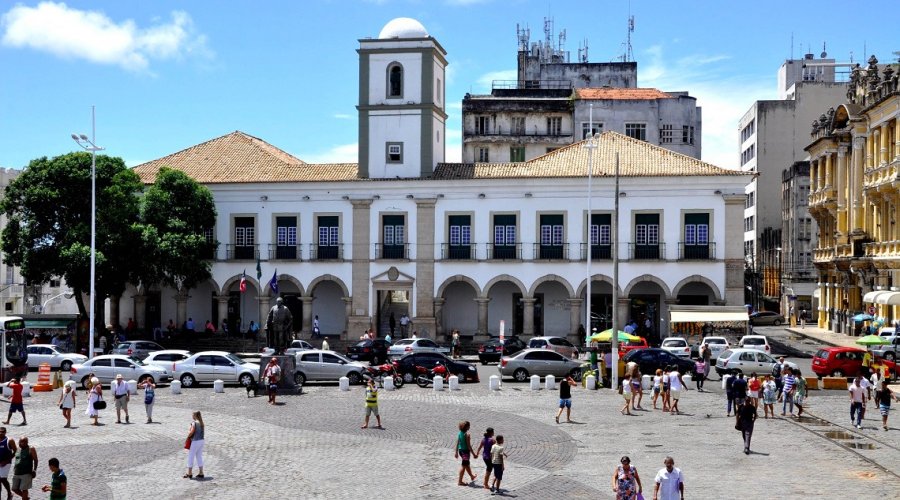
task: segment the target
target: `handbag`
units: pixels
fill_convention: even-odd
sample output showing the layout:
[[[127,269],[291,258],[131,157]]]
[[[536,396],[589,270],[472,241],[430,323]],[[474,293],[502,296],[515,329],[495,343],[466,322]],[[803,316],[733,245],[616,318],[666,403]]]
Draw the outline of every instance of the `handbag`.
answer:
[[[96,410],[101,410],[106,409],[107,405],[105,401],[103,400],[98,400],[93,403],[93,408]]]
[[[192,440],[191,437],[187,437],[184,445],[184,449],[188,450],[190,449]]]

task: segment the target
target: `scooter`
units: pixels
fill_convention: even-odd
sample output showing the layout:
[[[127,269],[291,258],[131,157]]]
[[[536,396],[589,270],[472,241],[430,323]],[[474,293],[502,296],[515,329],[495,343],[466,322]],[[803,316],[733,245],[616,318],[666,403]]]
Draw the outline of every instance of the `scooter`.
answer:
[[[429,369],[419,366],[416,367],[418,373],[416,378],[416,382],[419,387],[425,388],[433,384],[433,380],[435,376],[441,376],[446,381],[449,376],[449,370],[442,364],[438,364],[433,368],[429,370]]]

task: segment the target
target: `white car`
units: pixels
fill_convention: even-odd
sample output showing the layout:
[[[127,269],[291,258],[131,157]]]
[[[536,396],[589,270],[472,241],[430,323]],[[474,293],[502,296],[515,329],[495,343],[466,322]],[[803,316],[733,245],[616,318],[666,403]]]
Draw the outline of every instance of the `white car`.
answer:
[[[771,348],[766,337],[762,335],[745,335],[740,340],[737,347],[743,348],[759,350],[771,355]]]
[[[191,356],[191,351],[173,349],[167,350],[156,351],[152,353],[142,361],[146,364],[159,366],[170,370],[173,364],[184,360]]]
[[[408,338],[406,339],[401,339],[392,344],[388,350],[388,355],[392,357],[399,357],[410,353],[435,352],[449,354],[451,349],[439,345],[430,339],[424,338]]]
[[[351,385],[362,383],[367,364],[350,360],[343,356],[332,351],[314,350],[305,350],[295,354],[296,368],[294,375],[295,384],[302,385],[309,381],[337,381],[342,377],[347,376]]]
[[[27,346],[28,357],[27,362],[29,368],[37,368],[43,363],[48,363],[52,369],[58,369],[62,371],[69,371],[73,365],[84,363],[89,358],[80,354],[62,352],[59,347],[51,344],[32,344]]]
[[[83,363],[74,365],[70,368],[70,380],[80,382],[82,387],[86,388],[91,374],[99,379],[101,383],[111,383],[119,373],[127,380],[134,380],[141,382],[148,379],[155,383],[172,381],[172,375],[169,370],[158,366],[148,365],[137,359],[122,355],[101,355],[90,359]]]
[[[703,339],[700,346],[707,345],[711,353],[711,359],[717,359],[721,353],[730,347],[730,345],[725,337],[715,336],[708,336]]]
[[[681,357],[690,358],[691,350],[687,340],[682,337],[668,337],[661,342],[661,348],[677,356]]]
[[[734,349],[726,349],[721,355],[716,358],[715,368],[718,375],[743,373],[746,377],[752,373],[759,375],[771,374],[774,366],[778,361],[770,355],[756,349],[736,348]]]
[[[316,348],[308,342],[304,340],[293,340],[290,347],[285,350],[285,355],[293,355],[301,351],[311,350]],[[275,354],[275,350],[270,347],[266,347],[261,350],[261,356],[271,356]]]
[[[219,379],[227,383],[237,383],[244,386],[250,386],[258,380],[260,368],[258,364],[248,362],[231,353],[220,351],[204,351],[194,354],[183,361],[174,363],[173,367],[174,377],[180,381],[183,387],[187,388],[195,386],[199,383],[211,383]]]

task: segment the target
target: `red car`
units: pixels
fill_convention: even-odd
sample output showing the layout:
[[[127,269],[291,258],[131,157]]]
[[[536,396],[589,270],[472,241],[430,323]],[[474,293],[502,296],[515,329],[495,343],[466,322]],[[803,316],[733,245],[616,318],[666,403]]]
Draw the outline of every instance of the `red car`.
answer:
[[[621,342],[619,345],[620,359],[624,358],[624,355],[633,350],[639,349],[643,349],[650,348],[645,338],[642,338],[638,341]]]
[[[850,347],[829,347],[818,350],[812,361],[812,369],[817,376],[854,377],[860,374],[865,350],[860,348]],[[875,363],[887,365],[893,378],[900,376],[900,371],[895,363],[881,358],[875,358]]]

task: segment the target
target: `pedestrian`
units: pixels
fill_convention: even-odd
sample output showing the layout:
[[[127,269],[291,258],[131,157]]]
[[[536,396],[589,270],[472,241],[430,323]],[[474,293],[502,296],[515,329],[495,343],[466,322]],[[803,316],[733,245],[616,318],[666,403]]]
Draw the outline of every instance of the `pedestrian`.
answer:
[[[712,358],[711,350],[708,344],[702,344],[700,348],[700,357],[705,364],[704,376],[708,378],[711,367],[711,356]]]
[[[571,376],[567,376],[565,380],[560,384],[559,395],[559,408],[555,418],[556,423],[559,424],[559,419],[564,409],[566,410],[566,422],[572,422],[571,418],[571,406],[572,402],[571,397],[571,387],[576,386],[576,383]]]
[[[701,359],[695,363],[695,370],[696,376],[695,381],[698,392],[703,392],[703,386],[706,376],[706,363]]]
[[[370,378],[369,377],[365,394],[365,401],[366,407],[364,425],[360,428],[364,429],[368,428],[370,415],[374,413],[377,422],[376,429],[382,429],[381,421],[378,406],[378,391],[375,385],[374,379]]]
[[[403,313],[399,319],[400,329],[401,338],[405,338],[407,337],[410,320],[407,314]]]
[[[612,487],[616,495],[616,500],[637,500],[642,493],[642,484],[637,469],[630,465],[630,459],[627,455],[620,458],[620,464],[615,470],[612,479]]]
[[[200,411],[194,411],[192,417],[192,421],[187,439],[188,443],[186,443],[189,450],[187,461],[187,472],[182,478],[193,479],[192,471],[195,461],[198,469],[197,479],[204,479],[203,458],[203,449],[205,442],[205,426]]]
[[[624,405],[620,411],[623,415],[632,415],[631,410],[632,388],[631,384],[630,375],[631,374],[625,373],[619,389],[620,394],[622,394],[625,402]]]
[[[671,406],[671,390],[669,376],[668,372],[670,367],[665,367],[662,371],[662,387],[663,411],[668,412]]]
[[[888,429],[887,423],[889,414],[891,407],[891,398],[900,402],[900,398],[894,395],[888,385],[884,384],[882,389],[876,393],[876,402],[878,403],[882,418],[883,428],[886,432]]]
[[[460,338],[458,331],[454,330],[452,335],[451,346],[453,358],[457,359],[459,358]]]
[[[758,409],[758,405],[760,396],[760,391],[762,384],[756,372],[752,372],[749,380],[748,381],[748,396],[751,400],[756,408]]]
[[[807,311],[803,308],[800,313],[800,319],[801,329],[805,329],[807,318]]]
[[[744,400],[747,399],[747,395],[748,385],[743,373],[739,373],[734,381],[732,388],[734,396],[735,411],[744,404]]]
[[[393,310],[390,314],[389,319],[389,326],[390,334],[393,336],[395,332],[396,326],[396,319]]]
[[[129,387],[122,374],[117,374],[115,379],[111,385],[111,392],[114,394],[117,419],[117,423],[121,424],[121,411],[124,410],[126,423],[130,423],[128,408],[128,403],[130,399],[130,394]]]
[[[42,492],[51,494],[47,497],[51,500],[65,500],[67,493],[67,478],[64,472],[60,467],[59,461],[56,457],[49,459],[48,466],[51,472],[51,484],[42,486]]]
[[[271,357],[264,371],[263,375],[267,382],[268,404],[275,405],[278,385],[281,375],[281,369],[276,358]]]
[[[38,459],[35,448],[29,446],[29,441],[27,437],[21,437],[18,442],[18,449],[13,467],[13,478],[11,482],[11,487],[13,492],[24,500],[29,499],[29,491],[32,487],[32,482],[36,474]]]
[[[687,390],[682,377],[682,374],[678,371],[677,366],[672,366],[669,371],[670,395],[671,401],[670,410],[670,414],[680,413],[680,410],[678,406],[679,401],[682,391]]]
[[[107,351],[107,339],[105,335],[100,335],[99,342],[99,348],[104,355]]]
[[[326,337],[324,337],[322,344],[322,350],[330,350],[330,346],[328,342],[328,338]]]
[[[736,412],[736,429],[741,430],[744,446],[744,453],[749,455],[752,435],[755,422],[757,416],[757,410],[749,400],[745,398],[743,403]]]
[[[632,409],[637,410],[642,410],[641,403],[643,395],[642,390],[642,378],[639,366],[635,363],[631,371],[632,401]]]
[[[257,340],[258,338],[259,328],[258,324],[251,320],[248,327],[248,336],[250,339]]]
[[[152,417],[153,407],[155,400],[155,390],[156,386],[149,377],[140,385],[144,390],[144,398],[145,410],[147,417],[146,423],[152,423]]]
[[[862,429],[863,407],[863,403],[866,397],[866,393],[864,388],[860,384],[863,379],[862,375],[858,375],[848,389],[851,403],[850,410],[850,414],[851,424],[856,426],[858,429]]]
[[[105,409],[106,404],[102,397],[102,385],[97,377],[93,377],[90,379],[91,387],[89,394],[86,414],[95,420],[92,425],[98,426],[99,410]]]
[[[787,408],[790,407],[790,415],[793,416],[794,404],[793,395],[794,397],[794,387],[796,382],[796,378],[793,375],[790,367],[784,366],[784,373],[782,377],[782,411],[781,416],[786,416]]]
[[[484,489],[490,489],[493,493],[494,487],[490,484],[490,477],[493,470],[492,453],[491,455],[492,448],[496,443],[494,436],[494,430],[492,427],[488,427],[485,432],[483,438],[475,452],[476,455],[481,454],[486,467],[483,484]]]
[[[872,386],[865,374],[859,382],[860,387],[864,390],[864,395],[862,403],[862,413],[861,420],[865,418],[865,415],[867,411],[867,404],[872,398]]]
[[[655,478],[655,488],[653,498],[655,500],[673,500],[684,499],[684,478],[681,470],[674,467],[674,459],[668,455],[664,460],[664,468],[660,469]]]
[[[501,434],[496,437],[496,441],[491,450],[491,459],[493,467],[494,477],[492,484],[492,491],[496,494],[501,494],[501,483],[505,467],[504,464],[504,460],[508,455],[505,453],[504,438]]]
[[[67,381],[62,390],[60,396],[58,403],[59,407],[62,411],[63,416],[66,420],[65,428],[71,427],[71,415],[72,411],[75,406],[75,400],[76,394],[74,381]]]
[[[10,398],[10,405],[7,420],[3,423],[9,426],[12,415],[17,412],[21,412],[23,418],[22,425],[27,425],[27,421],[23,401],[23,387],[18,378],[13,378],[6,386],[13,392]]]
[[[455,450],[455,458],[461,459],[461,465],[458,476],[458,486],[465,486],[468,484],[463,482],[464,473],[468,473],[471,479],[471,483],[475,481],[477,476],[472,472],[470,463],[471,445],[471,438],[469,433],[470,425],[469,421],[461,421],[458,426],[459,430]],[[493,448],[492,450],[492,461],[493,459]]]
[[[8,437],[6,427],[0,427],[0,487],[5,488],[8,500],[11,499],[11,487],[8,479],[12,461],[17,450],[15,440]],[[1,494],[3,489],[0,489]]]
[[[662,369],[657,369],[653,378],[653,389],[652,387],[653,394],[652,401],[654,409],[658,409],[657,404],[662,388]]]
[[[777,388],[776,392],[779,402],[781,399],[781,393],[783,385],[782,375],[783,369],[785,365],[785,360],[784,356],[780,356],[777,360],[776,364],[773,365],[772,374]]]
[[[806,381],[802,376],[802,372],[798,369],[795,373],[795,382],[793,391],[794,395],[793,397],[794,403],[798,408],[797,417],[800,418],[803,412],[803,406],[807,393],[807,386]]]
[[[321,334],[320,325],[318,315],[315,315],[313,322],[313,336],[318,338]]]
[[[770,414],[774,419],[774,407],[777,397],[776,395],[777,389],[776,383],[771,375],[767,373],[765,380],[762,385],[764,410],[765,418],[768,418]]]

